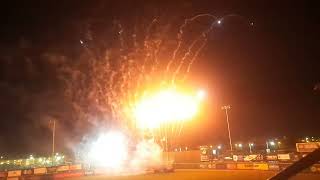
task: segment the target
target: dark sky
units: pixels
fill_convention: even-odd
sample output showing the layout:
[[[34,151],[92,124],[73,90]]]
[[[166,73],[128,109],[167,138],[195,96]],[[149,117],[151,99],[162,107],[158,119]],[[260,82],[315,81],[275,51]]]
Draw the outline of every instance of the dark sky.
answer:
[[[24,1],[16,3],[1,3],[0,54],[0,110],[1,114],[0,137],[0,152],[47,152],[50,144],[50,133],[47,123],[50,118],[46,116],[44,112],[54,109],[60,113],[55,117],[68,117],[68,109],[59,95],[61,89],[57,88],[57,83],[53,68],[47,63],[49,58],[45,54],[58,53],[69,57],[76,58],[80,47],[79,40],[85,36],[79,25],[82,21],[90,19],[98,22],[96,33],[100,31],[100,26],[111,26],[116,19],[129,26],[141,22],[149,21],[156,17],[166,18],[169,23],[182,24],[184,18],[191,17],[200,13],[209,13],[219,16],[231,14],[237,14],[243,17],[227,18],[210,36],[207,46],[193,67],[191,81],[196,85],[208,90],[208,101],[202,116],[196,126],[189,127],[187,135],[194,144],[201,142],[206,143],[226,138],[226,128],[224,115],[219,106],[226,104],[231,104],[230,118],[233,135],[237,140],[243,140],[249,137],[320,135],[320,93],[313,90],[315,84],[320,81],[319,42],[320,23],[317,18],[318,10],[314,4],[298,3],[291,1],[238,1],[234,2],[200,1],[119,1],[115,2],[107,1],[70,1],[66,2],[46,1]],[[58,128],[61,132],[70,131],[57,136],[63,142],[78,133],[72,122],[60,122]],[[254,22],[252,27],[249,22]],[[60,143],[60,149],[64,146]]]

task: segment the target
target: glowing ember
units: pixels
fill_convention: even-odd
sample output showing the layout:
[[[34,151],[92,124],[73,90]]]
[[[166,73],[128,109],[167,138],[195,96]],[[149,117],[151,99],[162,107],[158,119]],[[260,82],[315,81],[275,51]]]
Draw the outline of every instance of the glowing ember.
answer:
[[[92,145],[89,152],[88,156],[92,164],[94,164],[102,167],[106,167],[114,169],[120,168],[127,158],[127,154],[128,152],[127,147],[127,143],[126,139],[124,135],[118,132],[110,132],[106,134],[101,134],[98,138]]]
[[[151,129],[159,127],[163,123],[186,120],[194,117],[198,110],[199,102],[199,97],[177,92],[176,90],[168,89],[170,90],[165,90],[158,93],[154,95],[144,99],[138,104],[135,110],[135,114],[137,122],[138,127],[145,129]],[[200,96],[203,97],[203,95]]]

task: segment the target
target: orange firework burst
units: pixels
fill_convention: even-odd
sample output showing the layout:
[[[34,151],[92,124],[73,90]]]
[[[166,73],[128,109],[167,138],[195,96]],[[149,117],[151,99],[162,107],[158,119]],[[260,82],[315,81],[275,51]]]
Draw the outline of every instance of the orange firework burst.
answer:
[[[180,92],[176,90],[172,89],[167,89],[158,92],[150,96],[144,98],[139,102],[134,110],[134,112],[138,127],[144,129],[151,129],[158,128],[161,124],[187,120],[193,118],[197,112],[202,95],[200,96]]]

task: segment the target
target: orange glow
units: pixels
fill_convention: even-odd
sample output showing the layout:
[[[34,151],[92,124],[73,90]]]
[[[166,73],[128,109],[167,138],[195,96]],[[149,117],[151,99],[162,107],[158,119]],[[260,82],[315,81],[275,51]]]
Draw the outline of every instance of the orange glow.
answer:
[[[187,120],[192,118],[198,113],[199,105],[204,96],[204,92],[200,91],[196,94],[193,95],[185,93],[179,92],[174,89],[167,89],[154,94],[141,100],[137,105],[134,112],[137,124],[139,128],[144,129],[152,129],[160,127],[161,124],[179,121]]]

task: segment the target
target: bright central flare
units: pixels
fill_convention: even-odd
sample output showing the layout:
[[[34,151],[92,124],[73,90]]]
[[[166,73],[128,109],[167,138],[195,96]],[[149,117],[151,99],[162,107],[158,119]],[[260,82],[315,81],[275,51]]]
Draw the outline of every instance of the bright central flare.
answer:
[[[198,93],[193,95],[179,92],[174,89],[168,89],[147,97],[143,99],[140,103],[137,104],[135,111],[135,115],[138,127],[142,129],[152,129],[160,127],[161,124],[190,119],[195,116],[198,110],[200,102],[203,96],[199,97]]]
[[[92,162],[101,167],[106,167],[114,170],[120,168],[124,163],[127,157],[128,150],[127,149],[127,144],[125,136],[122,133],[118,132],[109,132],[105,134],[101,134],[95,142],[91,145],[89,153],[89,157]]]

